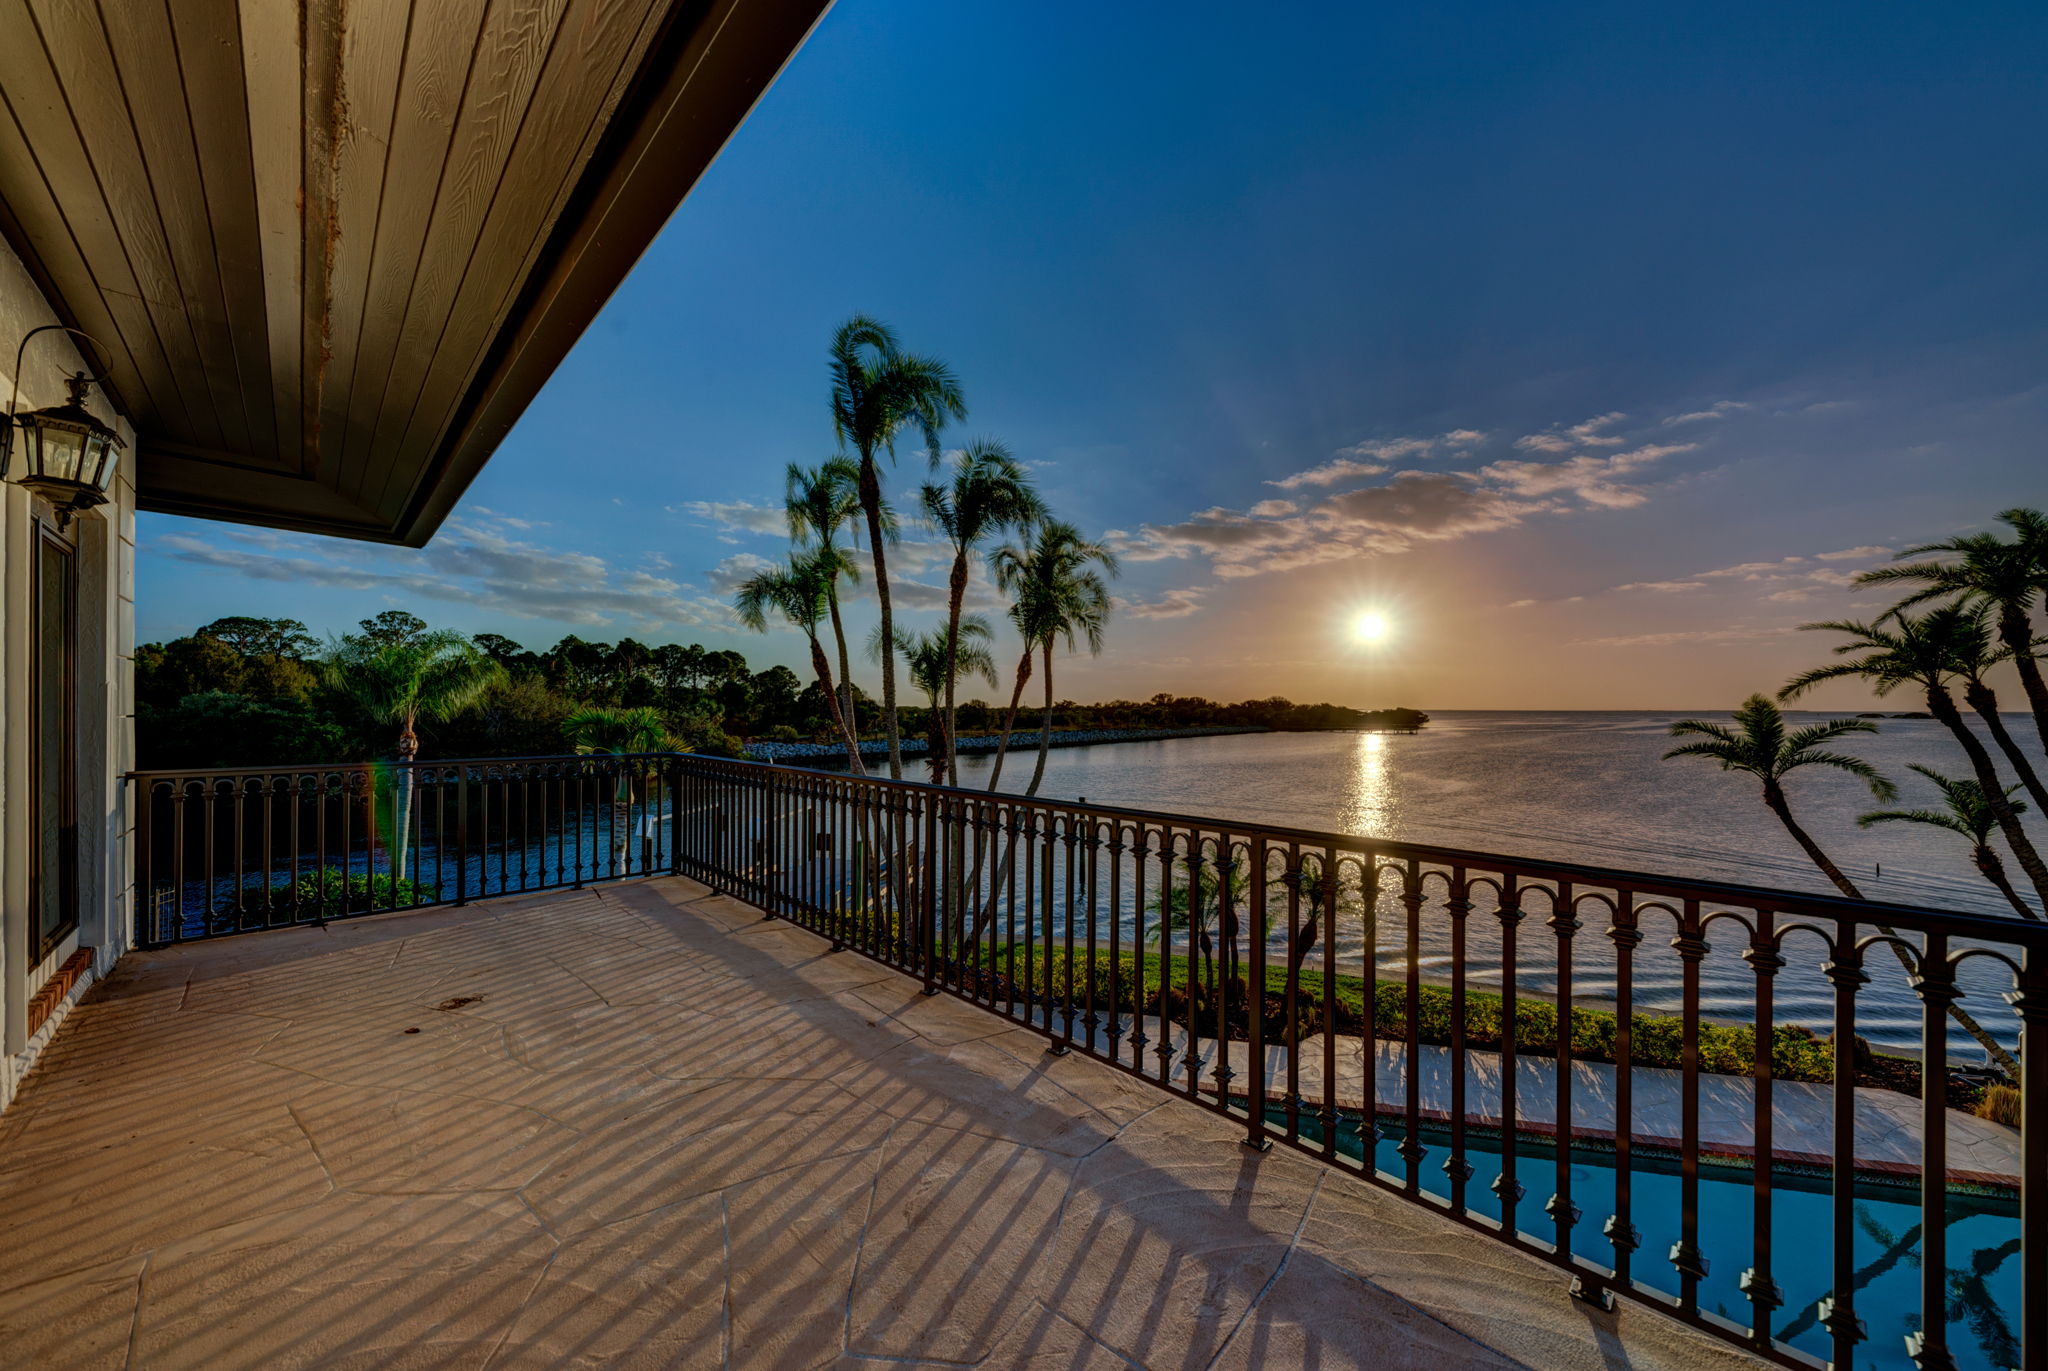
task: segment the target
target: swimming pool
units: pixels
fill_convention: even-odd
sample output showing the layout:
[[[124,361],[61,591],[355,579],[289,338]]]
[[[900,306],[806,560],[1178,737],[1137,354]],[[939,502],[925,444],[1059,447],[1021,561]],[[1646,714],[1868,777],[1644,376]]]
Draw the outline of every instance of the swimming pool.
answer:
[[[1947,1202],[1947,1329],[1951,1352],[1962,1371],[1996,1371],[2019,1364],[2020,1228],[2017,1199],[1951,1189]],[[1854,1308],[1868,1331],[1855,1356],[1858,1371],[1916,1371],[1904,1339],[1919,1329],[1921,1200],[1918,1184],[1859,1183],[1855,1205]],[[1820,1320],[1820,1302],[1832,1293],[1831,1203],[1826,1176],[1773,1169],[1772,1270],[1786,1303],[1774,1313],[1772,1332],[1779,1342],[1824,1360],[1830,1355],[1831,1336]],[[1747,1327],[1753,1310],[1739,1283],[1753,1255],[1753,1176],[1748,1166],[1703,1159],[1700,1170],[1698,1240],[1709,1270],[1698,1291],[1699,1308]],[[1680,1235],[1680,1178],[1677,1158],[1637,1148],[1631,1162],[1631,1218],[1641,1237],[1632,1272],[1637,1283],[1676,1297],[1680,1278],[1665,1256]],[[1572,1199],[1584,1215],[1573,1228],[1573,1252],[1603,1266],[1612,1266],[1615,1251],[1601,1229],[1617,1205],[1614,1153],[1582,1146],[1571,1154]],[[1551,1192],[1556,1154],[1549,1139],[1528,1139],[1517,1147],[1517,1175],[1527,1192],[1517,1208],[1518,1223],[1531,1235],[1547,1242],[1554,1232],[1543,1207]],[[1469,1212],[1499,1221],[1500,1202],[1490,1185],[1501,1173],[1501,1138],[1468,1132],[1465,1156],[1473,1171],[1464,1191]],[[1442,1168],[1450,1153],[1447,1132],[1423,1127],[1422,1188],[1447,1199],[1451,1183]],[[1405,1180],[1405,1161],[1392,1149],[1402,1141],[1401,1120],[1383,1118],[1375,1161],[1391,1180]],[[1356,1117],[1339,1122],[1338,1151],[1358,1160],[1364,1151]],[[1320,1125],[1305,1112],[1299,1124],[1303,1142],[1321,1143]],[[1284,1126],[1285,1109],[1272,1108],[1268,1117]]]

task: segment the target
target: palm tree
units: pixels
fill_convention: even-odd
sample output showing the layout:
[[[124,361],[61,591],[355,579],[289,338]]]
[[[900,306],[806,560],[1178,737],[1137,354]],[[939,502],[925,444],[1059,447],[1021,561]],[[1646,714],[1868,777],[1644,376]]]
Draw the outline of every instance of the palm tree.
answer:
[[[827,605],[837,652],[842,709],[849,733],[857,738],[859,733],[847,638],[842,619],[838,586],[841,578],[857,583],[860,575],[858,564],[838,543],[839,534],[860,512],[858,466],[844,457],[832,458],[813,469],[792,463],[786,469],[785,504],[791,541],[798,546],[816,550],[828,572]],[[850,765],[859,772],[858,749],[849,752]]]
[[[562,725],[564,735],[578,755],[630,756],[670,750],[676,745],[659,711],[648,706],[621,710],[583,708],[565,716]],[[621,765],[614,770],[612,837],[613,871],[618,874],[626,869],[627,830],[636,783],[644,779]]]
[[[1951,557],[1956,560],[1913,562],[1866,571],[1856,578],[1858,585],[1888,585],[1906,582],[1921,582],[1920,588],[1901,602],[1900,608],[1952,596],[1962,603],[1982,605],[1997,615],[1997,634],[2015,664],[2032,712],[2041,746],[2048,750],[2048,688],[2034,651],[2030,614],[2048,587],[2048,514],[2017,506],[1997,515],[2016,535],[2010,543],[1991,533],[1974,534],[1908,548],[1898,554],[1900,559],[1933,556]]]
[[[1169,881],[1146,905],[1156,920],[1147,933],[1147,941],[1166,943],[1174,933],[1190,932],[1188,953],[1199,989],[1213,993],[1220,984],[1230,988],[1237,978],[1236,951],[1241,925],[1240,912],[1248,902],[1250,882],[1249,864],[1232,853],[1219,853],[1214,841],[1205,841],[1199,854],[1177,856],[1173,865],[1180,879]],[[1161,978],[1171,978],[1170,962],[1162,956]]]
[[[968,615],[960,621],[949,643],[949,626],[914,635],[897,630],[897,651],[903,655],[912,685],[924,695],[927,703],[927,757],[933,785],[945,784],[946,759],[950,756],[950,734],[942,704],[958,674],[980,675],[992,688],[997,682],[994,660],[986,645],[991,636],[989,625],[980,616]],[[869,641],[870,657],[880,657],[879,630]]]
[[[1877,733],[1877,726],[1865,720],[1841,719],[1810,725],[1787,734],[1782,713],[1766,696],[1752,695],[1734,714],[1734,727],[1695,718],[1672,723],[1671,736],[1703,739],[1673,748],[1663,758],[1700,757],[1718,762],[1723,770],[1749,773],[1761,781],[1764,803],[1815,865],[1844,895],[1858,900],[1865,897],[1794,817],[1783,784],[1786,774],[1803,767],[1824,766],[1850,773],[1865,782],[1877,800],[1891,800],[1896,788],[1864,759],[1826,749],[1824,745],[1851,733]]]
[[[990,562],[997,584],[1013,598],[1011,617],[1025,643],[989,789],[997,787],[1034,650],[1039,654],[1043,670],[1044,713],[1036,769],[1025,795],[1035,795],[1042,780],[1049,744],[1054,696],[1051,652],[1061,638],[1072,651],[1078,637],[1085,640],[1092,654],[1100,652],[1110,609],[1110,597],[1104,575],[1119,571],[1118,559],[1104,544],[1083,539],[1075,527],[1063,521],[1041,520],[1028,547],[1005,545],[991,553]]]
[[[960,651],[960,626],[972,555],[983,540],[996,533],[1025,528],[1045,517],[1045,508],[1023,470],[1002,444],[986,439],[970,442],[955,461],[951,480],[945,484],[926,484],[920,493],[924,516],[942,533],[954,550],[949,586],[946,650],[949,658]],[[943,779],[935,771],[935,780],[957,785],[957,717],[954,684],[962,669],[948,670],[943,708],[946,751]]]
[[[1998,706],[1997,694],[1984,677],[1989,670],[2011,658],[2010,649],[1993,648],[1986,608],[1961,604],[1953,608],[1954,620],[1948,635],[1955,672],[1961,681],[1964,700],[1984,722],[1989,733],[2018,776],[2022,787],[2042,808],[2048,808],[2048,793],[2027,755],[2007,727]]]
[[[803,632],[808,642],[813,670],[835,725],[848,749],[850,770],[862,775],[857,739],[851,731],[834,686],[830,665],[819,639],[819,625],[826,615],[832,574],[830,562],[822,551],[808,554],[793,554],[787,562],[758,572],[739,587],[734,596],[734,612],[743,625],[757,632],[767,632],[770,611]]]
[[[2048,905],[2048,867],[2018,820],[1992,759],[1960,713],[1949,689],[1950,678],[1966,674],[1966,665],[1981,648],[1981,612],[1950,605],[1916,617],[1899,610],[1890,615],[1892,629],[1850,620],[1808,624],[1801,627],[1843,633],[1850,639],[1834,648],[1838,655],[1860,654],[1853,659],[1817,667],[1797,676],[1779,691],[1779,699],[1791,699],[1822,682],[1849,677],[1863,678],[1880,697],[1905,684],[1919,688],[1931,715],[1946,727],[1962,747],[2008,845],[2044,905]]]
[[[877,453],[893,455],[896,441],[908,431],[920,437],[934,465],[940,457],[939,433],[947,419],[965,418],[966,410],[961,388],[944,362],[903,353],[893,332],[882,323],[857,315],[838,328],[831,347],[831,406],[835,437],[852,448],[857,459],[857,491],[868,528],[882,636],[883,707],[891,778],[901,779],[900,735],[896,710],[893,611],[886,561],[886,534]]]
[[[1804,852],[1844,896],[1861,901],[1863,894],[1794,818],[1784,787],[1785,777],[1801,768],[1824,767],[1844,771],[1864,781],[1876,800],[1895,799],[1896,788],[1866,760],[1828,749],[1825,745],[1849,734],[1878,732],[1874,723],[1855,719],[1830,720],[1787,732],[1782,712],[1768,697],[1752,694],[1733,714],[1733,727],[1705,720],[1681,720],[1670,725],[1671,736],[1700,738],[1667,751],[1663,758],[1699,757],[1717,762],[1723,770],[1747,773],[1761,782],[1764,802]],[[1958,1004],[1949,1005],[1951,1015],[2007,1072],[2018,1073],[2017,1061]],[[1915,967],[1893,928],[1881,924],[1876,927],[1910,975]]]
[[[449,719],[474,707],[491,687],[505,680],[504,668],[484,654],[465,636],[452,630],[418,632],[402,639],[353,634],[337,641],[323,666],[327,681],[377,723],[397,726],[396,758],[400,764],[394,779],[393,828],[389,844],[393,877],[405,876],[415,781],[412,765],[418,752],[417,724]]]
[[[1907,822],[1944,829],[1961,835],[1971,842],[1973,861],[1984,878],[1998,890],[2021,917],[2033,920],[2041,917],[2023,901],[2010,882],[1999,856],[1990,844],[1990,834],[1998,823],[1979,784],[1975,780],[1947,777],[1926,766],[1909,763],[1909,768],[1935,784],[1943,795],[1943,809],[1878,810],[1864,814],[1857,820],[1859,826],[1867,828],[1883,822]],[[2015,812],[2025,812],[2026,805],[2011,800]]]

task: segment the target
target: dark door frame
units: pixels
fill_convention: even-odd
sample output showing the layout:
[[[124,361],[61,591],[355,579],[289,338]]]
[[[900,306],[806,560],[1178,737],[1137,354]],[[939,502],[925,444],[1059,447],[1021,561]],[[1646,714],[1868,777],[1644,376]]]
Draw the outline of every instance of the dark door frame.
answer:
[[[79,848],[77,818],[77,664],[78,544],[39,513],[34,522],[36,544],[31,577],[33,588],[30,676],[30,799],[28,966],[38,965],[79,927]],[[61,595],[58,687],[62,693],[56,737],[58,757],[49,757],[44,723],[48,596]],[[62,919],[54,928],[44,929],[44,883],[55,878]],[[51,822],[57,823],[56,859],[59,869],[53,873],[45,869],[44,827]],[[45,812],[45,766],[57,767],[56,815]],[[47,572],[47,553],[55,551],[61,563],[54,587]]]

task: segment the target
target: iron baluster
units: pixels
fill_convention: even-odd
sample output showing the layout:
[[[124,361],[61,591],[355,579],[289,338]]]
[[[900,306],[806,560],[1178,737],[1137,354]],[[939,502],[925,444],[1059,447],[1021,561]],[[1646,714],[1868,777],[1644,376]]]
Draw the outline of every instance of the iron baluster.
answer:
[[[1753,1054],[1752,1264],[1740,1277],[1740,1288],[1752,1304],[1751,1341],[1759,1351],[1770,1352],[1772,1341],[1770,1326],[1774,1312],[1784,1304],[1784,1294],[1772,1275],[1772,1190],[1774,1137],[1775,1029],[1774,999],[1776,974],[1786,963],[1779,948],[1771,910],[1759,910],[1751,946],[1743,955],[1754,972],[1756,1009]]]
[[[1851,1365],[1856,1344],[1867,1336],[1854,1307],[1854,1238],[1856,1086],[1856,995],[1868,980],[1853,924],[1839,929],[1825,973],[1835,988],[1835,1026],[1831,1197],[1832,1275],[1830,1295],[1819,1303],[1820,1318],[1833,1339],[1832,1361],[1841,1368]]]

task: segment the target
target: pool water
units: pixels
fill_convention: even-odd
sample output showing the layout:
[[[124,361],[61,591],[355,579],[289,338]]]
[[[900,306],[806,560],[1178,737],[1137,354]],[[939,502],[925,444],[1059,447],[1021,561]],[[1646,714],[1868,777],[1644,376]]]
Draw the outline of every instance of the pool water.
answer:
[[[2016,1366],[2019,1358],[2020,1230],[2017,1200],[1951,1189],[1947,1202],[1947,1327],[1952,1355],[1964,1371],[1989,1371]],[[1921,1229],[1918,1185],[1863,1184],[1856,1194],[1853,1304],[1869,1335],[1857,1348],[1854,1365],[1872,1371],[1915,1371],[1904,1339],[1920,1329]],[[1820,1302],[1832,1294],[1832,1204],[1826,1177],[1773,1171],[1772,1273],[1786,1301],[1774,1314],[1772,1332],[1779,1341],[1822,1360],[1830,1355],[1831,1335],[1820,1322]],[[1697,1238],[1709,1269],[1698,1290],[1699,1308],[1747,1328],[1753,1308],[1738,1284],[1753,1255],[1753,1175],[1746,1165],[1701,1163]],[[1632,1272],[1637,1283],[1676,1296],[1681,1278],[1665,1256],[1680,1236],[1681,1182],[1676,1159],[1637,1150],[1631,1164],[1631,1218],[1641,1237]],[[1573,1252],[1604,1267],[1613,1265],[1614,1250],[1601,1229],[1616,1207],[1616,1171],[1610,1151],[1578,1147],[1571,1156],[1572,1199],[1583,1215],[1573,1230]],[[1555,1151],[1547,1138],[1517,1147],[1517,1178],[1526,1191],[1516,1208],[1517,1227],[1539,1240],[1551,1241],[1555,1230],[1544,1206],[1554,1190]],[[1501,1173],[1500,1138],[1469,1134],[1465,1156],[1473,1170],[1464,1190],[1468,1211],[1498,1222],[1502,1208],[1491,1184]],[[1431,1195],[1450,1197],[1448,1132],[1425,1127],[1420,1183]],[[1384,1119],[1375,1161],[1388,1179],[1405,1180],[1400,1121]],[[1355,1118],[1339,1122],[1338,1149],[1356,1160],[1365,1146]],[[1299,1123],[1305,1141],[1320,1143],[1320,1126],[1305,1114]],[[1268,1117],[1284,1124],[1285,1110],[1273,1109]]]

